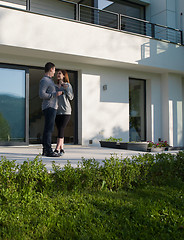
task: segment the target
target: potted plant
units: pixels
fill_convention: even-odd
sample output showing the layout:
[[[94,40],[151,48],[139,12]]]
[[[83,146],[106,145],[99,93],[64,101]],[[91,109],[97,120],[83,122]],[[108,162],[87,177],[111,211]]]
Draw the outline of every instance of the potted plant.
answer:
[[[149,141],[148,144],[148,151],[152,152],[167,151],[168,151],[170,146],[169,145],[167,141],[160,141],[157,143],[156,143]]]
[[[120,148],[120,141],[122,141],[122,138],[115,138],[111,136],[112,137],[106,138],[108,139],[104,139],[100,141],[99,140],[101,147],[116,148]]]

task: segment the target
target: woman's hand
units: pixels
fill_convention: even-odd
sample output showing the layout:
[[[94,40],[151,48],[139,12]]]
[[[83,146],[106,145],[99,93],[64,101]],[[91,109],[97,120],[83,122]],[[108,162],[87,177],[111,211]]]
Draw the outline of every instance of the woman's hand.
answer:
[[[68,88],[70,86],[66,83],[63,83],[62,86],[64,89]]]
[[[63,94],[63,91],[60,91],[56,92],[56,95],[57,97]]]

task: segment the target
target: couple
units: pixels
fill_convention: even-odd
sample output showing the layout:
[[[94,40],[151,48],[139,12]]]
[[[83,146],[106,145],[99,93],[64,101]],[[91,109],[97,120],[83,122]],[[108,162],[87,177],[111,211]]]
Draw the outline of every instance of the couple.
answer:
[[[69,81],[68,73],[64,70],[58,70],[57,75],[57,83],[56,85],[52,79],[55,73],[55,66],[52,62],[45,63],[45,75],[40,82],[39,95],[42,100],[42,109],[44,114],[45,120],[44,130],[43,135],[43,151],[42,155],[50,157],[59,157],[63,155],[64,151],[63,147],[64,145],[64,130],[66,126],[69,121],[71,114],[71,109],[70,100],[72,100],[74,96],[72,87]],[[55,121],[57,126],[58,134],[57,143],[55,151],[52,150],[51,144],[52,134],[54,127]]]

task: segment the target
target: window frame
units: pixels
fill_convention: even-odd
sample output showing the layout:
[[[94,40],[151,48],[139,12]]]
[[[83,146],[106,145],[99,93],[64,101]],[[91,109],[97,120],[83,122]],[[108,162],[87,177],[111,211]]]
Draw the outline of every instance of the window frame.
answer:
[[[25,71],[25,110],[24,108],[25,112],[24,119],[25,119],[24,130],[24,141],[20,142],[16,141],[5,141],[0,142],[0,146],[7,145],[28,145],[29,143],[29,68],[25,66],[20,65],[8,64],[0,63],[0,68],[8,69],[23,70]]]
[[[146,107],[147,103],[146,94],[146,79],[142,79],[133,77],[129,77],[129,87],[130,85],[130,80],[139,81],[143,81],[144,91],[144,96],[143,94],[144,100],[144,140],[141,140],[141,142],[146,141],[147,139],[147,116]],[[130,100],[129,101],[129,125],[130,123]],[[129,141],[130,139],[130,127],[129,129]],[[130,98],[130,94],[129,94],[129,98]],[[130,93],[130,89],[129,92]]]

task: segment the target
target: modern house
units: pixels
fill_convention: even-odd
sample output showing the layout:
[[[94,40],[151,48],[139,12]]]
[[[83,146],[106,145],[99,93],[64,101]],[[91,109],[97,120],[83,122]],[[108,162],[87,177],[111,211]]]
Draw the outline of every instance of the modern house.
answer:
[[[172,147],[184,147],[184,40],[183,36],[184,24],[184,0],[69,0],[65,1],[59,0],[0,0],[0,144],[18,144],[40,143],[42,136],[44,119],[41,109],[41,101],[38,95],[39,83],[44,73],[44,66],[46,62],[50,61],[55,63],[57,69],[67,69],[74,91],[75,97],[72,103],[72,118],[66,129],[65,136],[66,142],[77,144],[99,144],[99,140],[112,136],[123,139],[123,141],[156,141],[160,138],[169,142]],[[53,135],[53,141],[55,141],[56,135],[56,130]]]

